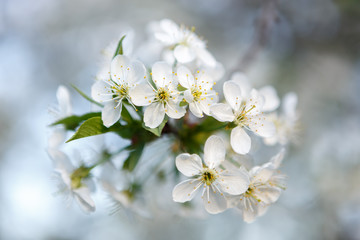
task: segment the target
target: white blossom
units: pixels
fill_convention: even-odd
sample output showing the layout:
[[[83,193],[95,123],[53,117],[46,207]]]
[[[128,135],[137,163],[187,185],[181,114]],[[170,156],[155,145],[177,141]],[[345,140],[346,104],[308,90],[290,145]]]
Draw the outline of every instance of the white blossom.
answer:
[[[125,98],[131,105],[132,103],[129,95],[129,91],[142,81],[143,81],[146,76],[146,71],[145,67],[141,62],[137,61],[132,61],[127,57],[123,55],[117,55],[111,62],[111,73],[108,79],[104,79],[96,81],[92,87],[92,98],[97,101],[105,104],[105,105],[102,111],[102,119],[103,123],[106,127],[110,127],[120,119],[122,108],[122,102]]]
[[[262,137],[271,137],[275,132],[275,128],[272,122],[266,120],[266,118],[262,111],[264,103],[264,98],[257,90],[253,89],[249,92],[242,91],[241,86],[235,81],[228,81],[224,83],[223,88],[224,95],[227,103],[222,103],[214,104],[210,109],[212,115],[218,120],[224,122],[233,122],[236,126],[231,130],[230,142],[234,151],[240,154],[245,154],[250,151],[251,143],[251,139],[244,129],[251,131]]]
[[[152,68],[152,80],[155,84],[155,88],[149,81],[147,84],[140,84],[130,90],[131,101],[138,106],[147,106],[144,113],[144,122],[147,127],[152,128],[158,127],[164,119],[166,113],[171,118],[178,119],[184,116],[186,112],[184,108],[179,106],[179,102],[181,101],[180,93],[177,89],[177,85],[174,81],[174,74],[170,65],[164,62],[156,62]]]
[[[196,153],[191,155],[187,153],[177,156],[176,161],[176,166],[179,171],[186,176],[192,178],[184,181],[175,186],[173,193],[173,200],[176,202],[186,202],[192,200],[199,189],[203,188],[202,195],[205,208],[209,213],[214,214],[224,211],[227,207],[227,202],[224,194],[237,195],[243,193],[248,189],[249,183],[249,178],[244,172],[233,169],[226,169],[224,170],[219,168],[220,164],[224,161],[226,152],[223,140],[219,137],[213,135],[207,139],[204,148],[204,165],[201,159]]]
[[[172,50],[175,58],[179,63],[188,63],[196,60],[200,61],[206,65],[213,67],[217,66],[216,65],[216,61],[210,52],[206,48],[206,43],[195,34],[194,31],[189,29],[182,26],[179,26],[171,20],[167,19],[164,19],[159,22],[159,25],[154,34],[155,38],[162,42],[165,46]]]
[[[250,183],[248,188],[245,193],[238,196],[231,196],[228,198],[230,207],[235,207],[239,208],[242,212],[243,217],[244,221],[249,223],[254,221],[256,217],[261,216],[266,212],[269,205],[277,201],[281,193],[285,188],[285,176],[281,175],[276,172],[282,161],[285,153],[283,148],[279,153],[272,158],[269,162],[262,165],[253,167],[248,173],[250,179]]]
[[[90,188],[92,183],[89,179],[79,177],[74,175],[74,172],[81,168],[75,168],[71,163],[68,157],[62,152],[58,150],[54,149],[48,149],[48,152],[53,162],[55,172],[58,174],[58,183],[59,193],[65,194],[66,197],[74,198],[79,205],[83,211],[87,213],[95,211],[95,204],[90,194]]]
[[[210,106],[218,101],[218,95],[213,89],[213,85],[216,84],[210,75],[203,71],[204,70],[198,71],[193,75],[188,68],[181,66],[177,69],[177,78],[180,84],[186,89],[184,92],[184,98],[189,104],[189,109],[195,116],[199,118],[203,117],[203,113],[209,116],[210,112]]]
[[[276,130],[273,136],[268,138],[264,138],[264,143],[268,145],[274,145],[278,143],[282,145],[286,145],[290,141],[295,142],[297,137],[298,129],[298,114],[296,110],[297,104],[297,95],[292,92],[285,95],[282,101],[282,107],[280,113],[272,113],[267,115],[269,120],[273,122],[275,126]]]

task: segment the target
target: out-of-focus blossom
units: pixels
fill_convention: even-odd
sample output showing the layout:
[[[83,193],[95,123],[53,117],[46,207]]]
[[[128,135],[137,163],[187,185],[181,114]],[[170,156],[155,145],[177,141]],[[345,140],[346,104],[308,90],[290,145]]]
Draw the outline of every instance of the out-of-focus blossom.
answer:
[[[227,207],[226,199],[224,193],[226,194],[237,195],[245,192],[249,185],[249,177],[242,171],[231,169],[226,169],[224,170],[219,168],[220,164],[224,161],[226,152],[223,140],[219,137],[214,135],[207,139],[204,148],[204,166],[201,159],[196,153],[191,155],[187,153],[179,155],[176,159],[176,167],[181,173],[188,177],[196,177],[184,181],[175,186],[173,193],[173,200],[182,203],[192,200],[195,195],[202,186],[203,188],[202,196],[205,208],[209,213],[214,214],[224,211]]]
[[[117,55],[111,63],[111,74],[109,78],[96,81],[92,87],[92,92],[91,94],[93,99],[101,103],[104,101],[105,105],[102,111],[102,118],[103,122],[106,127],[110,127],[120,119],[122,108],[122,102],[125,98],[131,105],[132,103],[131,99],[129,95],[129,91],[142,81],[143,81],[146,76],[146,70],[144,66],[141,62],[137,61],[132,61],[127,57],[123,55]]]

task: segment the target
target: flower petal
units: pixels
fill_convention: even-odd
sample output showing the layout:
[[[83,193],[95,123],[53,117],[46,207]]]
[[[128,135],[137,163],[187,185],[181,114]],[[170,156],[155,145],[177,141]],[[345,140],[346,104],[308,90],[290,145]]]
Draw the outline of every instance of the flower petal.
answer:
[[[155,97],[155,94],[153,89],[147,84],[140,84],[138,85],[132,89],[130,89],[129,94],[131,100],[135,105],[140,106],[147,106],[152,103]]]
[[[179,44],[181,45],[176,46],[174,50],[174,55],[177,61],[181,63],[186,63],[190,62],[194,60],[196,56],[193,50],[187,46],[183,45]]]
[[[203,200],[206,211],[210,213],[211,214],[215,214],[220,213],[226,210],[227,208],[227,201],[224,195],[217,191],[212,187],[212,190],[208,185],[207,188],[203,197]]]
[[[212,54],[205,48],[198,47],[197,49],[196,47],[196,54],[199,59],[208,66],[211,67],[215,67],[217,62],[216,61]]]
[[[288,119],[295,120],[296,118],[296,108],[298,100],[297,94],[293,92],[289,92],[291,93],[286,94],[283,99],[283,104],[282,109],[284,113],[284,114]]]
[[[188,103],[192,103],[194,100],[194,98],[192,94],[191,95],[191,90],[189,89],[184,91],[184,97],[185,99]]]
[[[214,105],[210,107],[210,113],[213,117],[219,121],[224,122],[231,122],[233,121],[235,117],[233,112],[232,109],[229,104],[219,103],[218,104],[214,104]]]
[[[92,85],[91,92],[91,96],[95,101],[100,102],[107,101],[111,99],[112,99],[111,91],[110,90],[109,85],[102,80],[98,80]]]
[[[262,110],[265,111],[270,112],[268,111],[273,111],[278,108],[280,104],[280,100],[274,87],[270,86],[266,86],[259,89],[260,94],[261,94],[264,96],[265,100],[265,102]]]
[[[263,119],[265,119],[264,115],[260,114],[253,117],[249,117],[250,121],[248,126],[253,132],[262,137],[268,138],[266,137],[271,137],[276,133],[276,129],[274,123],[266,120]]]
[[[89,189],[86,187],[81,187],[81,188],[73,190],[75,199],[76,199],[83,211],[88,212],[94,212],[96,208],[95,209],[95,204],[92,198],[91,198]]]
[[[241,104],[242,98],[240,87],[234,82],[232,81],[228,81],[224,83],[223,88],[224,95],[227,102],[231,107],[232,109],[237,110],[238,110]]]
[[[186,112],[185,108],[181,107],[173,101],[171,100],[169,100],[165,106],[165,111],[167,115],[171,118],[178,119],[184,116]]]
[[[195,196],[198,189],[202,184],[200,180],[193,179],[189,179],[189,180],[184,181],[175,186],[172,193],[173,200],[176,202],[180,202],[181,203],[189,201]]]
[[[57,92],[56,94],[59,106],[60,114],[63,117],[68,116],[72,114],[72,108],[70,95],[69,91],[65,86],[61,85],[60,85],[57,90]]]
[[[226,151],[224,142],[221,137],[215,136],[217,135],[212,135],[206,140],[204,148],[204,161],[209,168],[214,168],[220,165],[225,159],[225,157]]]
[[[177,79],[182,86],[188,89],[190,89],[193,85],[194,87],[194,77],[188,68],[184,66],[180,66],[177,70]]]
[[[248,78],[244,73],[240,72],[237,72],[232,75],[231,80],[232,81],[236,82],[236,84],[240,87],[243,98],[247,98],[246,99],[250,97],[250,94],[252,87]]]
[[[123,55],[118,55],[112,60],[111,65],[111,74],[112,80],[119,83],[120,82],[126,82],[128,75],[129,70],[128,69],[130,65],[130,59],[127,57]]]
[[[191,155],[187,153],[185,153],[177,156],[175,161],[177,169],[183,174],[188,177],[191,177],[199,174],[203,167],[202,166],[202,161],[200,157],[196,154],[193,154]]]
[[[249,175],[247,172],[239,170],[226,170],[219,174],[220,175],[217,181],[221,188],[223,192],[225,192],[232,195],[239,195],[243,193],[248,189],[250,182]]]
[[[143,63],[139,61],[134,61],[130,63],[128,75],[126,82],[127,82],[131,85],[130,86],[145,80],[146,74],[146,69]]]
[[[282,191],[280,189],[271,187],[267,187],[265,188],[261,188],[256,191],[256,195],[259,200],[267,204],[270,204],[276,202],[279,198],[281,194]]]
[[[104,126],[109,127],[113,125],[115,123],[120,119],[122,107],[122,103],[118,106],[117,107],[118,103],[114,101],[110,101],[112,102],[107,103],[103,109],[102,112],[102,119]]]
[[[151,128],[155,128],[159,126],[163,120],[165,115],[165,110],[163,104],[158,102],[154,102],[147,107],[144,114],[144,122],[147,127]]]
[[[192,114],[195,114],[193,115],[199,118],[202,118],[203,116],[203,112],[200,107],[199,103],[195,102],[193,102],[189,104],[189,108]]]
[[[251,145],[251,139],[247,133],[246,134],[245,130],[238,126],[233,129],[232,128],[230,139],[231,145],[234,151],[240,154],[246,154],[250,151]]]
[[[173,78],[172,69],[170,65],[165,62],[156,62],[152,67],[152,79],[154,83],[155,83],[157,87],[164,87],[165,85],[169,85],[173,80]]]

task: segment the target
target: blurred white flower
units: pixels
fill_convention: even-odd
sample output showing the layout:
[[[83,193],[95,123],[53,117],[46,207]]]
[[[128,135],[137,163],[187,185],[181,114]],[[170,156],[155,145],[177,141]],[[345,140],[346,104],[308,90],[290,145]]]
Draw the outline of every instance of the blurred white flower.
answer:
[[[158,23],[158,27],[152,27],[155,31],[154,36],[173,52],[175,59],[180,63],[188,63],[196,60],[200,61],[206,65],[212,67],[216,67],[216,61],[210,52],[206,49],[206,45],[204,41],[199,38],[194,32],[194,31],[178,25],[171,20],[167,19],[163,19]]]
[[[132,61],[127,57],[123,55],[118,55],[111,61],[111,74],[109,79],[103,79],[95,82],[92,88],[92,92],[91,94],[93,99],[101,103],[106,103],[102,111],[102,117],[103,123],[106,127],[110,127],[120,119],[122,108],[122,102],[125,98],[131,105],[132,103],[129,95],[129,91],[146,78],[146,71],[145,67],[141,62],[137,61]]]
[[[234,151],[240,154],[245,154],[250,151],[251,143],[251,139],[244,129],[244,128],[262,137],[271,137],[275,132],[275,128],[272,122],[266,120],[262,110],[264,103],[264,98],[257,90],[253,89],[249,92],[242,91],[241,86],[235,81],[228,81],[224,83],[223,88],[224,95],[227,102],[226,104],[222,103],[214,104],[210,109],[212,115],[218,120],[224,122],[232,122],[237,126],[231,130],[230,142]]]
[[[275,134],[271,137],[263,139],[265,144],[270,145],[274,145],[278,143],[282,145],[286,145],[290,141],[295,142],[298,132],[298,114],[296,110],[297,104],[297,95],[292,92],[285,95],[282,101],[282,106],[281,111],[278,115],[277,113],[268,114],[268,119],[274,123],[276,129]]]
[[[177,89],[177,85],[174,81],[174,74],[170,65],[164,62],[156,62],[152,68],[152,80],[156,86],[154,88],[150,82],[146,84],[138,84],[135,88],[130,90],[131,101],[138,106],[147,106],[147,107],[144,113],[144,122],[147,127],[154,128],[160,125],[164,119],[165,113],[171,118],[178,119],[184,116],[186,112],[184,108],[179,106],[179,102],[181,101],[180,93]]]
[[[75,199],[83,211],[87,213],[95,211],[95,204],[93,200],[90,195],[90,190],[89,188],[93,186],[93,182],[88,178],[89,174],[90,168],[83,167],[75,168],[71,163],[68,157],[62,152],[58,150],[54,149],[48,149],[48,152],[52,160],[54,167],[55,172],[58,173],[58,186],[59,190],[58,193],[62,193],[70,199],[73,198]]]
[[[203,117],[203,113],[210,115],[210,106],[218,101],[218,95],[213,89],[213,85],[216,84],[210,75],[206,73],[202,70],[197,72],[193,75],[188,68],[184,66],[180,66],[177,70],[176,76],[180,84],[186,89],[184,92],[184,98],[189,104],[189,109],[195,116],[199,118]]]
[[[249,177],[242,171],[231,169],[219,169],[219,165],[225,160],[226,151],[223,140],[219,137],[214,135],[207,139],[204,148],[204,166],[201,159],[196,153],[191,155],[187,153],[179,155],[176,159],[176,167],[181,173],[188,177],[196,177],[185,181],[184,181],[175,186],[173,193],[173,200],[176,202],[186,202],[192,200],[199,188],[203,186],[202,196],[205,208],[209,213],[214,214],[224,211],[227,207],[227,202],[224,193],[234,195],[240,194],[246,191],[249,185]]]
[[[56,110],[52,110],[55,116],[56,120],[60,120],[61,119],[69,116],[72,115],[72,110],[71,99],[69,91],[65,86],[61,85],[60,85],[57,90],[56,94],[58,103],[58,107]],[[58,148],[61,144],[65,142],[66,134],[66,130],[63,125],[59,125],[55,127],[54,127],[48,139],[48,147],[51,148]]]
[[[231,196],[228,198],[229,202],[229,207],[235,207],[239,208],[242,212],[243,217],[244,221],[250,223],[254,221],[256,217],[263,215],[266,211],[269,205],[277,201],[281,193],[285,188],[285,175],[276,174],[276,170],[280,165],[283,159],[285,152],[283,148],[278,154],[273,157],[269,162],[262,165],[253,167],[248,173],[250,179],[250,183],[249,187],[246,192],[238,196]]]

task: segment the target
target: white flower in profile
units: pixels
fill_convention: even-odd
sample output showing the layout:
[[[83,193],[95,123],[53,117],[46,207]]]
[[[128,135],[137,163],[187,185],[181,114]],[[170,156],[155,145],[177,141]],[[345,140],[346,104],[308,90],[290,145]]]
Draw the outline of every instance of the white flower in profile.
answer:
[[[271,137],[267,138],[264,138],[264,143],[268,145],[274,145],[278,143],[281,145],[285,145],[291,142],[296,142],[297,138],[298,130],[298,120],[299,116],[296,110],[297,104],[298,99],[295,93],[292,92],[285,95],[282,101],[282,106],[280,114],[274,113],[268,115],[268,119],[274,123],[276,130],[275,134]]]
[[[62,85],[60,85],[57,90],[56,96],[57,98],[58,103],[58,107],[56,110],[52,109],[50,111],[54,113],[56,121],[66,117],[70,116],[72,113],[72,107],[70,94],[68,88]],[[65,142],[66,134],[66,130],[63,125],[59,125],[54,128],[54,129],[49,137],[48,142],[48,147],[51,148],[56,148],[60,146],[60,144],[64,143]]]
[[[129,91],[146,78],[146,71],[145,67],[141,62],[137,61],[132,61],[127,57],[123,55],[117,55],[111,62],[111,73],[108,79],[104,79],[96,81],[92,87],[92,91],[91,95],[94,100],[105,104],[105,105],[102,111],[102,119],[104,126],[109,127],[116,123],[120,119],[122,108],[122,101],[126,99],[130,105],[132,102],[129,95]]]
[[[203,113],[210,115],[210,106],[218,101],[218,95],[213,89],[213,85],[216,84],[209,74],[202,70],[200,72],[199,70],[193,75],[188,68],[184,66],[180,66],[177,70],[176,76],[180,84],[186,89],[184,92],[184,98],[189,104],[189,109],[195,116],[199,118],[203,117]]]
[[[62,152],[58,150],[54,149],[48,149],[48,152],[53,162],[55,172],[58,173],[58,183],[59,193],[65,194],[66,197],[69,197],[69,201],[73,197],[79,205],[83,211],[87,213],[95,211],[95,204],[91,196],[89,187],[91,187],[93,183],[87,177],[89,174],[89,168],[83,167],[75,168],[71,163],[68,157]]]
[[[147,107],[144,113],[144,122],[147,127],[152,128],[158,127],[164,119],[166,113],[171,118],[178,119],[184,116],[186,112],[184,108],[179,106],[180,100],[181,102],[180,93],[177,89],[177,85],[174,81],[174,74],[170,65],[164,62],[156,62],[152,68],[152,80],[155,84],[155,88],[149,81],[147,84],[140,84],[130,90],[131,101],[137,106],[147,106]]]
[[[188,177],[194,177],[180,183],[173,188],[173,200],[176,202],[186,202],[192,200],[199,189],[203,189],[202,196],[205,208],[209,213],[214,214],[224,211],[227,207],[227,202],[224,194],[237,195],[243,193],[248,189],[249,183],[249,178],[245,173],[237,169],[220,169],[219,166],[225,159],[226,150],[223,141],[220,137],[213,135],[207,139],[204,148],[204,165],[201,159],[196,153],[191,155],[187,153],[177,156],[176,161],[176,167],[181,173]]]
[[[285,188],[285,183],[286,175],[281,175],[276,173],[277,169],[281,163],[285,153],[283,148],[279,153],[272,158],[269,162],[261,166],[255,166],[248,172],[250,180],[250,184],[246,192],[238,196],[231,196],[228,198],[229,202],[229,206],[239,208],[242,212],[244,222],[252,223],[258,216],[262,216],[267,210],[269,205],[277,201],[281,193]]]
[[[198,60],[208,66],[215,67],[216,61],[210,52],[206,48],[205,42],[196,35],[193,30],[188,29],[182,26],[179,26],[171,20],[167,19],[164,19],[159,22],[159,26],[155,32],[154,36],[166,46],[170,49],[173,50],[173,54],[176,60],[180,63],[188,63],[193,61]]]
[[[226,122],[233,122],[236,126],[231,130],[230,142],[234,151],[240,154],[246,154],[250,151],[251,143],[251,139],[244,129],[251,131],[262,137],[271,137],[275,132],[275,128],[272,122],[266,120],[266,118],[262,111],[264,103],[264,98],[257,90],[253,89],[249,92],[243,92],[236,81],[228,81],[224,83],[223,88],[224,95],[227,103],[222,103],[214,104],[210,109],[212,116],[219,121]]]

